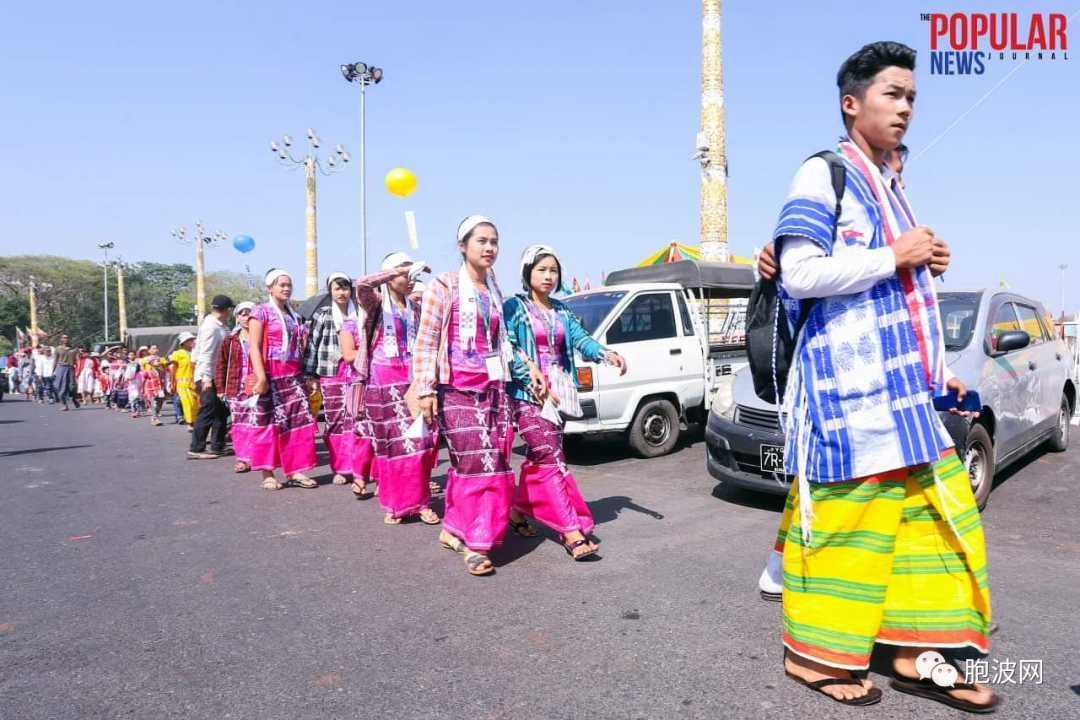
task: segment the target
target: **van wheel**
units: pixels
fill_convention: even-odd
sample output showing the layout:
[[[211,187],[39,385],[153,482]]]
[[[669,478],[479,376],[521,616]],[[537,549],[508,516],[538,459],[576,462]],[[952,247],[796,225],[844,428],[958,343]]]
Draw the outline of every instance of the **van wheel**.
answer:
[[[986,506],[993,485],[994,471],[994,451],[991,439],[984,426],[977,423],[971,426],[967,436],[964,464],[968,472],[975,500],[980,511]]]
[[[669,400],[655,399],[642,404],[634,418],[629,435],[630,446],[638,456],[644,458],[656,457],[670,453],[677,443],[679,435],[679,419],[676,409]]]
[[[1063,394],[1059,411],[1059,415],[1056,429],[1048,444],[1049,449],[1054,452],[1063,452],[1067,450],[1069,440],[1071,416],[1072,415],[1070,403],[1068,397]]]

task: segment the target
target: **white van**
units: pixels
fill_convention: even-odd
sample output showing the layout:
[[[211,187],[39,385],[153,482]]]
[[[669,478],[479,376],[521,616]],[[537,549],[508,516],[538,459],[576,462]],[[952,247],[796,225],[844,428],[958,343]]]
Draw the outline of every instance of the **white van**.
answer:
[[[704,422],[715,390],[730,392],[734,373],[747,364],[745,345],[745,302],[755,282],[750,266],[686,261],[613,272],[603,287],[574,294],[564,301],[594,338],[626,358],[627,373],[620,377],[617,367],[587,362],[579,354],[576,359],[583,418],[566,422],[567,438],[585,434],[625,432],[632,448],[640,457],[656,457],[672,451],[686,422]]]

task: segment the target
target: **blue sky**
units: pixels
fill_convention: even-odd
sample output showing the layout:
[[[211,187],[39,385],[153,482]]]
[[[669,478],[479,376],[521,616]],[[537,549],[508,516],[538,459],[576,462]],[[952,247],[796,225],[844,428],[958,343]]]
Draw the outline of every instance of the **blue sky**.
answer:
[[[222,3],[60,2],[8,6],[0,30],[0,127],[6,171],[0,177],[0,253],[42,252],[97,259],[96,243],[113,240],[126,260],[193,261],[193,250],[174,243],[168,230],[203,219],[209,229],[254,236],[257,250],[244,257],[227,245],[207,253],[208,270],[285,267],[303,287],[304,175],[279,168],[268,149],[269,141],[314,127],[328,146],[340,141],[358,158],[358,92],[339,75],[339,63],[360,60],[383,66],[387,77],[368,96],[368,195],[369,267],[407,244],[403,211],[416,211],[422,257],[441,270],[456,263],[453,232],[463,216],[482,212],[497,221],[503,242],[501,276],[513,274],[523,247],[542,240],[559,248],[568,272],[597,282],[601,273],[632,265],[672,239],[696,244],[699,233],[699,173],[690,156],[700,123],[700,4],[696,2],[399,2]],[[1010,60],[992,63],[982,76],[931,76],[928,27],[909,3],[875,4],[868,10],[831,2],[726,3],[723,20],[731,250],[743,255],[768,238],[795,167],[812,152],[831,146],[840,130],[834,74],[845,57],[865,42],[890,38],[919,50],[917,115],[905,141],[917,154],[1016,65]],[[1070,307],[1080,307],[1080,244],[1074,234],[1080,160],[1080,50],[1067,61],[1030,61],[904,174],[916,213],[955,249],[949,286],[995,284],[1000,277],[1060,310],[1060,262],[1071,265]],[[320,272],[359,272],[359,174],[356,162],[346,173],[319,180]],[[1074,12],[1079,9],[1032,3],[956,3],[930,11]],[[384,173],[398,165],[415,171],[420,188],[407,200],[394,198],[381,186]],[[1068,40],[1080,46],[1080,28]]]

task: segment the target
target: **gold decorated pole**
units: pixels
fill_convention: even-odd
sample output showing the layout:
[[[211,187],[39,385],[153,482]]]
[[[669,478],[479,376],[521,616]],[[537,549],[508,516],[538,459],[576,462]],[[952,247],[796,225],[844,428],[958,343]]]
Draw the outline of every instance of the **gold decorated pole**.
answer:
[[[119,334],[119,338],[122,343],[126,341],[127,322],[126,313],[126,304],[124,286],[124,282],[122,266],[118,262],[116,268],[118,291]]]
[[[200,326],[204,318],[205,298],[205,281],[204,252],[201,229],[200,225],[200,231],[195,239],[196,257],[196,300],[197,322]]]
[[[306,296],[310,298],[316,295],[319,289],[318,274],[317,244],[316,207],[316,171],[315,158],[310,156],[305,159],[306,181],[306,240],[305,244],[306,258]]]
[[[702,135],[706,138],[708,150],[702,157],[701,196],[701,243],[703,260],[725,262],[729,260],[727,202],[727,164],[724,127],[721,21],[721,0],[703,0],[702,83]]]
[[[37,315],[36,298],[35,292],[36,288],[33,276],[30,277],[29,292],[30,315],[31,329],[31,347],[37,348],[39,341],[39,332]]]

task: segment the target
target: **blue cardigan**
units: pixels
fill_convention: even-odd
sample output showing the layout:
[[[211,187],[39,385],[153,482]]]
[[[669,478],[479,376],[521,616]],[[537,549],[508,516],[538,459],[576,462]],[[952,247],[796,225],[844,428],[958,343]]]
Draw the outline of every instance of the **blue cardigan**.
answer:
[[[507,392],[512,398],[537,403],[529,389],[530,382],[526,360],[530,359],[535,363],[539,363],[537,345],[532,316],[528,308],[528,295],[519,294],[506,300],[503,307],[508,337],[514,351],[510,367],[511,381],[507,383]],[[603,358],[609,350],[591,337],[585,330],[577,318],[564,303],[551,297],[552,306],[561,318],[566,336],[566,345],[559,354],[558,363],[578,385],[573,350],[577,350],[588,360],[595,362]]]

